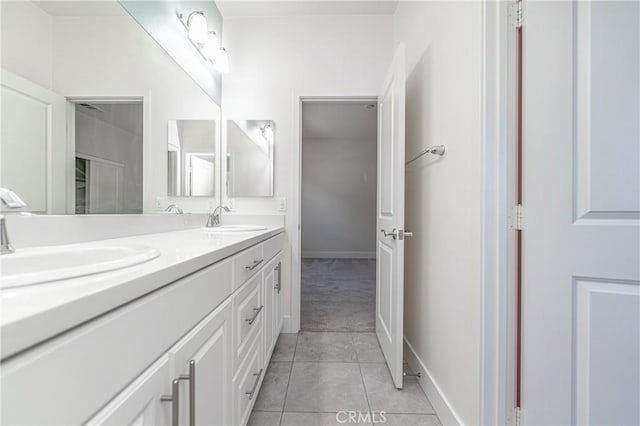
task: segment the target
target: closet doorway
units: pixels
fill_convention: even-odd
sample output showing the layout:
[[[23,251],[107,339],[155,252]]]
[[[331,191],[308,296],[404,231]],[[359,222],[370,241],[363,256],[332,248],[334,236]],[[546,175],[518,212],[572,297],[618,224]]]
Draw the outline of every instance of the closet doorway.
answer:
[[[306,331],[375,332],[376,264],[376,172],[377,148],[377,98],[358,98],[354,99],[304,99],[301,106],[302,161],[301,208],[301,330]]]

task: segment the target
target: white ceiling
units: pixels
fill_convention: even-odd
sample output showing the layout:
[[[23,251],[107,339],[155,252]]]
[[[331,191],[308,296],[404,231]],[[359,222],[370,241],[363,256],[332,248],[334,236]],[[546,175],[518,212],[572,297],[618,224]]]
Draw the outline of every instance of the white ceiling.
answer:
[[[224,18],[243,17],[278,16],[333,15],[391,15],[395,13],[398,1],[375,0],[371,1],[335,1],[331,0],[299,1],[295,0],[277,1],[264,0],[258,1],[230,0],[219,0],[216,4]]]
[[[367,110],[366,105],[371,104],[375,105],[375,101],[370,102],[303,102],[302,127],[302,134],[304,140],[323,139],[366,140],[375,140],[377,133],[377,107]]]
[[[76,0],[72,1],[43,0],[41,1],[33,1],[37,6],[51,16],[117,16],[126,15],[124,8],[115,0],[84,0],[80,1]]]

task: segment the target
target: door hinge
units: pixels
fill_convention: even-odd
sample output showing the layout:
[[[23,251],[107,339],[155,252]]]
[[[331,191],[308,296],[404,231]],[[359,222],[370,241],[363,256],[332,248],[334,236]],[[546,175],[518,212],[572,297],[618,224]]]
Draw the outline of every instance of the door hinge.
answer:
[[[522,230],[523,228],[523,206],[520,204],[513,206],[512,210],[511,219],[511,229],[518,230]]]
[[[514,9],[514,13],[515,17],[514,24],[516,28],[521,28],[523,23],[523,0],[518,0],[515,2]]]

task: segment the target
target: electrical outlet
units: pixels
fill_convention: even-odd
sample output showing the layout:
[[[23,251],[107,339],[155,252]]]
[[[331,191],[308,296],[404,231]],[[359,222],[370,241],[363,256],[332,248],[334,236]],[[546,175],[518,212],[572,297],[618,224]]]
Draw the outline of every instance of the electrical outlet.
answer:
[[[278,210],[281,211],[286,211],[287,209],[287,200],[285,197],[281,197],[277,199],[278,203]]]
[[[161,211],[163,208],[163,197],[156,197],[156,210]]]

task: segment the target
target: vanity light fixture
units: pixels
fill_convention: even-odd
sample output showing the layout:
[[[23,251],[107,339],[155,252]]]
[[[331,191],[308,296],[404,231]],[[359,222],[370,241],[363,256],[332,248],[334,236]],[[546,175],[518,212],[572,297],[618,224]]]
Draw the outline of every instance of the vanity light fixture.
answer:
[[[204,13],[201,11],[195,11],[190,13],[187,19],[188,36],[194,43],[204,44],[208,35],[207,22]]]
[[[187,31],[189,40],[204,59],[212,64],[215,70],[222,73],[228,72],[229,69],[228,56],[225,48],[221,47],[216,32],[208,30],[206,18],[203,11],[194,11],[189,14],[185,23],[183,13],[175,12],[178,18]]]

